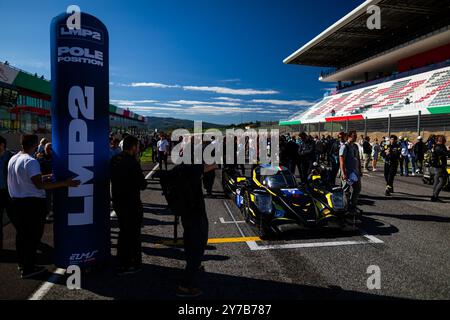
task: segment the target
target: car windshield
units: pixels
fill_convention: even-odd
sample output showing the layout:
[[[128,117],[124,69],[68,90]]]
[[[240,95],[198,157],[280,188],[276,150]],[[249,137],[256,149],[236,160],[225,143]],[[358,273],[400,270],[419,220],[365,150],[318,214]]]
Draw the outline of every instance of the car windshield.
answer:
[[[265,185],[270,188],[278,189],[283,188],[294,188],[298,185],[297,184],[294,177],[290,174],[280,172],[275,175],[270,176],[266,176],[263,181],[264,185]]]

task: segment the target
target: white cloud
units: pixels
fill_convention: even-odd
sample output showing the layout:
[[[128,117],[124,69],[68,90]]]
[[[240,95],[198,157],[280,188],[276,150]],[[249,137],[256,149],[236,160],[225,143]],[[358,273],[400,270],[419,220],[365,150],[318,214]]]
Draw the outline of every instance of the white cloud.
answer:
[[[234,79],[228,79],[220,80],[220,82],[225,82],[229,83],[236,82],[241,82],[241,79],[237,78],[232,78]]]
[[[165,103],[158,103],[158,105],[172,107],[179,107],[183,106],[181,104]]]
[[[239,103],[231,102],[215,102],[199,101],[183,100],[179,100],[177,101],[169,101],[169,103],[184,105],[209,105],[228,106],[240,106],[240,104]]]
[[[217,97],[213,99],[218,100],[220,100],[232,102],[241,102],[244,100],[235,98],[223,97]]]
[[[265,108],[232,107],[224,107],[209,105],[192,105],[194,106],[180,107],[147,106],[132,106],[128,108],[134,111],[148,114],[152,115],[164,113],[165,114],[170,114],[171,116],[178,115],[211,115],[215,116],[235,114],[271,114],[275,115],[280,112],[265,109]]]
[[[159,102],[156,100],[117,100],[113,99],[112,98],[111,103],[116,104],[119,106],[134,106],[137,104],[145,104],[150,103],[148,104]]]
[[[164,84],[160,83],[148,82],[134,82],[130,84],[121,84],[122,86],[133,87],[139,87],[162,88],[181,88],[188,91],[195,91],[212,92],[220,94],[241,95],[269,95],[278,94],[279,92],[275,90],[268,90],[246,89],[234,89],[225,87],[209,86],[185,86]]]
[[[277,94],[280,92],[273,90],[266,90],[244,89],[233,89],[224,87],[220,87],[198,86],[183,86],[182,88],[185,90],[193,91],[197,91],[212,92],[220,94],[241,95],[268,95]]]
[[[305,107],[314,105],[316,103],[311,101],[303,100],[269,100],[257,99],[253,99],[255,100],[251,100],[251,102],[256,103],[271,104],[279,106],[279,105],[292,106],[298,106],[300,107],[305,106]]]
[[[158,83],[148,82],[140,82],[136,83],[132,83],[129,85],[126,86],[135,87],[143,87],[160,88],[176,88],[180,87],[177,85],[170,85]]]

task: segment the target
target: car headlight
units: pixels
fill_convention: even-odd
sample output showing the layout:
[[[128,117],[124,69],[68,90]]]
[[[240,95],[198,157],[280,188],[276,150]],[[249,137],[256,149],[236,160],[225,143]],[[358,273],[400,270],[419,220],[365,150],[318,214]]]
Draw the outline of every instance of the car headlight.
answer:
[[[337,210],[342,210],[345,208],[344,197],[343,192],[338,192],[336,193],[332,193],[331,196],[331,201],[333,205],[333,208]]]
[[[270,214],[272,211],[272,198],[270,194],[262,193],[256,193],[254,194],[255,198],[255,204],[260,212],[264,214]]]

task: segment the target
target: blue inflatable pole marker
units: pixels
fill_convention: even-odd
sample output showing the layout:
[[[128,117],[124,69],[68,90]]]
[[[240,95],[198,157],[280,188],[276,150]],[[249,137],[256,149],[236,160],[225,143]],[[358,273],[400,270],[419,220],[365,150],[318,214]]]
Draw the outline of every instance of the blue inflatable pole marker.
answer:
[[[70,14],[64,13],[54,18],[51,24],[52,114],[52,144],[54,151],[54,164],[53,169],[56,179],[61,180],[71,177],[81,181],[81,185],[77,188],[62,189],[55,191],[53,208],[55,219],[54,227],[55,263],[58,267],[65,268],[70,265],[78,265],[83,268],[105,263],[110,254],[110,228],[109,221],[110,211],[109,188],[109,41],[107,29],[97,18],[85,13],[81,13],[81,28],[69,28],[67,22]]]

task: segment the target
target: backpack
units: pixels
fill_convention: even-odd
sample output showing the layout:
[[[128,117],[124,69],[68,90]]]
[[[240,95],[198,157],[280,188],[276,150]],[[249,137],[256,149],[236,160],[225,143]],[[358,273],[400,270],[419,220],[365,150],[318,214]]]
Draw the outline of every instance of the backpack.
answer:
[[[427,151],[424,156],[424,161],[433,167],[438,167],[439,165],[439,158],[433,148],[433,149]]]

